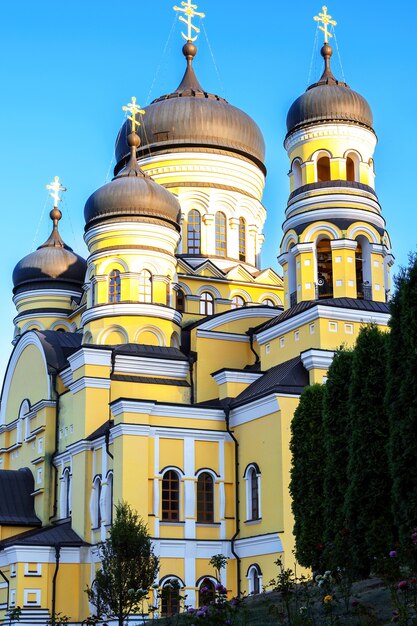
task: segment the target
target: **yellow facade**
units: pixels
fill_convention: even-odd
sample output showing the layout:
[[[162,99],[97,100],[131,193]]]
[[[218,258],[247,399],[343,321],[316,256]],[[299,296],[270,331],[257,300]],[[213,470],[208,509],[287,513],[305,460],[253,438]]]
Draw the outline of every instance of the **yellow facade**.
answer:
[[[0,504],[0,623],[6,624],[9,609],[23,607],[21,625],[44,624],[54,610],[79,623],[90,614],[85,590],[98,566],[95,545],[106,538],[116,502],[127,501],[147,523],[161,565],[156,584],[178,581],[190,604],[197,604],[202,580],[217,575],[208,562],[215,553],[229,558],[221,580],[230,595],[256,593],[276,574],[274,562],[280,557],[288,567],[293,567],[293,522],[289,492],[291,420],[305,385],[324,382],[335,350],[342,345],[353,346],[362,325],[372,322],[387,329],[392,254],[374,185],[373,155],[376,139],[363,104],[363,119],[350,119],[348,113],[312,120],[297,118],[284,139],[290,165],[289,192],[279,256],[284,275],[259,267],[266,211],[261,202],[265,178],[260,131],[250,127],[253,145],[243,149],[218,120],[224,136],[204,138],[190,116],[185,127],[191,138],[156,134],[154,144],[141,152],[135,139],[119,150],[116,177],[87,200],[85,240],[89,251],[86,271],[72,290],[44,272],[44,285],[36,289],[16,280],[14,298],[16,309],[14,347],[4,381],[0,412],[0,481],[13,480],[8,513]],[[203,100],[210,116],[228,103],[208,93]],[[196,84],[192,90],[174,92],[166,100],[176,104],[201,92]],[[154,115],[151,103],[144,118]],[[148,187],[154,200],[147,204]]]

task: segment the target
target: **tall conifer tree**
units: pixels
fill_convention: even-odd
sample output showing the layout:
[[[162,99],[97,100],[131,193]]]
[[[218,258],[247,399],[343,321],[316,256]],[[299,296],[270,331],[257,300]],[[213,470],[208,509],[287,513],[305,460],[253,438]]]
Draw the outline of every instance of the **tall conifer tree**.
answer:
[[[384,397],[386,378],[386,334],[381,332],[374,324],[361,328],[353,355],[350,391],[350,428],[348,476],[349,483],[344,506],[349,533],[350,556],[357,575],[368,575],[374,558],[387,553],[391,542],[392,525],[390,501],[391,481],[388,467],[387,444],[389,430],[384,404]]]
[[[325,458],[324,473],[324,500],[323,504],[324,516],[325,559],[328,567],[333,568],[347,565],[348,558],[346,523],[344,511],[344,502],[348,485],[348,445],[350,433],[349,398],[353,356],[353,351],[345,349],[340,349],[336,353],[329,369],[324,393],[323,416]]]
[[[396,291],[391,303],[390,338],[388,346],[388,362],[387,411],[390,425],[389,458],[392,481],[392,498],[394,519],[399,532],[400,539],[404,547],[411,546],[410,536],[417,523],[417,448],[416,444],[417,422],[417,255],[412,255],[408,267],[401,270],[396,282]]]
[[[292,435],[291,443],[292,461],[290,488],[292,499],[292,507],[295,519],[294,528],[296,543],[296,557],[301,565],[315,569],[320,567],[323,544],[323,474],[324,454],[322,413],[324,389],[322,385],[316,384],[305,389],[301,395],[300,402],[294,414],[291,427]]]

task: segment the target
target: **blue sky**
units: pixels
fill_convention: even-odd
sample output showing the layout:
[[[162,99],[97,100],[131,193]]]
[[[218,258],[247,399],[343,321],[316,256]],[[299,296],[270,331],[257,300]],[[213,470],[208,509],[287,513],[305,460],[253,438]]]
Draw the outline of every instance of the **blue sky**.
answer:
[[[4,369],[11,349],[13,308],[11,275],[16,262],[46,239],[50,231],[49,209],[45,184],[58,174],[67,188],[60,230],[66,242],[80,254],[87,254],[83,241],[83,206],[90,193],[103,184],[111,171],[115,137],[123,120],[122,106],[135,94],[141,106],[176,87],[183,73],[181,28],[172,9],[173,0],[140,0],[123,4],[108,0],[41,0],[37,3],[27,0],[3,4],[0,26],[0,141],[0,196],[2,219],[1,244],[2,266],[1,297],[0,372]],[[266,0],[257,3],[247,0],[201,0],[198,9],[206,13],[194,68],[204,89],[220,94],[252,116],[263,131],[267,147],[267,179],[264,202],[268,212],[262,265],[275,267],[288,188],[288,162],[283,146],[286,113],[293,100],[305,90],[322,72],[318,47],[312,57],[317,27],[312,17],[321,10],[321,1],[304,0],[288,3]],[[344,75],[349,85],[367,98],[374,112],[374,125],[379,141],[375,157],[377,190],[392,240],[397,265],[406,263],[408,253],[416,248],[417,209],[414,195],[417,97],[415,32],[417,20],[417,9],[413,0],[404,0],[395,11],[392,2],[372,0],[336,0],[328,5],[329,12],[337,21],[336,34]],[[343,77],[336,49],[331,63],[336,77]]]

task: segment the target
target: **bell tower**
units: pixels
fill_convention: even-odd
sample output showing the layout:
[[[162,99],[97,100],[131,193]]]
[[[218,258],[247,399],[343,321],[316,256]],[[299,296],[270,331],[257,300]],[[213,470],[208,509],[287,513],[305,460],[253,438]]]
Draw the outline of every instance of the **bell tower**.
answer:
[[[284,143],[290,162],[290,193],[285,214],[284,230],[279,259],[284,271],[285,309],[301,301],[343,297],[385,302],[389,296],[390,286],[389,270],[393,262],[389,238],[375,188],[374,155],[377,138],[373,128],[372,110],[363,97],[333,75],[330,64],[332,49],[328,42],[331,35],[327,26],[336,24],[327,13],[327,9],[323,6],[323,12],[314,18],[320,25],[325,40],[320,52],[324,61],[324,71],[319,81],[311,85],[290,107],[287,118],[287,133]]]

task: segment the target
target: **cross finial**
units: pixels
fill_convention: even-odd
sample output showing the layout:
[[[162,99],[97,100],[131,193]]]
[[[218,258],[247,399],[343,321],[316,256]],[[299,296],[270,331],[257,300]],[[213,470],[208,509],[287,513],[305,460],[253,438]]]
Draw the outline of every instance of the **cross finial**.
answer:
[[[334,36],[329,32],[328,25],[336,26],[337,22],[332,19],[331,15],[327,14],[327,6],[323,6],[322,9],[323,12],[318,14],[318,16],[314,16],[314,20],[323,24],[318,27],[324,32],[324,42],[328,44],[328,39]]]
[[[136,118],[137,114],[141,115],[145,115],[146,112],[136,103],[136,97],[132,97],[131,102],[126,105],[122,107],[122,110],[132,114],[127,118],[131,121],[131,132],[136,132],[136,127],[138,127],[142,124]]]
[[[187,16],[186,18],[181,14],[178,19],[187,25],[187,34],[181,33],[183,37],[186,41],[195,41],[197,37],[201,30],[192,23],[192,18],[196,16],[202,18],[206,17],[204,13],[198,12],[196,10],[198,5],[192,4],[191,0],[181,1],[181,7],[175,6],[172,8],[176,11],[182,12]],[[193,38],[193,30],[196,34]]]
[[[54,207],[58,207],[59,202],[63,201],[62,200],[59,194],[60,191],[63,192],[67,191],[67,189],[61,185],[60,181],[58,176],[54,176],[54,181],[46,185],[46,188],[50,191],[49,195],[53,198],[54,202]]]

